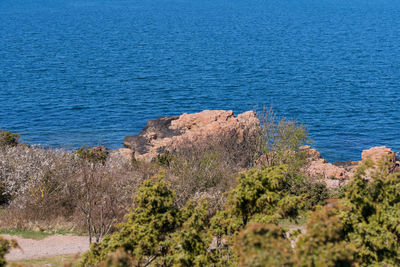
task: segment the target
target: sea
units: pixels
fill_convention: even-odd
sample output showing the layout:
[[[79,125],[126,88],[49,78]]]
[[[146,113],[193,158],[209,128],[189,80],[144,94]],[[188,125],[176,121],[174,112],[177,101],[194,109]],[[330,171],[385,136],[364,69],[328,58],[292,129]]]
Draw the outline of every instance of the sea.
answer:
[[[233,110],[237,114],[249,110],[272,107],[279,116],[297,120],[308,127],[313,147],[317,148],[329,162],[360,159],[361,151],[370,147],[384,145],[400,152],[400,1],[396,0],[0,0],[0,128],[19,133],[24,143],[72,149],[85,145],[104,145],[112,149],[122,147],[124,136],[137,134],[150,119],[211,109]]]

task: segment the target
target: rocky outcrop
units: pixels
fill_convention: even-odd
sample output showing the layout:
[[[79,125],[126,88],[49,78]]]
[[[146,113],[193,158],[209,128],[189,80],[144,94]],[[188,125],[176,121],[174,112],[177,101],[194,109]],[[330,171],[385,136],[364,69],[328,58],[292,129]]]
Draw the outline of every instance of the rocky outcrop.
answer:
[[[390,163],[389,167],[391,171],[400,171],[400,160],[390,148],[384,147],[374,147],[362,151],[361,161],[355,161],[337,162],[333,164],[327,162],[323,159],[318,151],[308,146],[305,146],[300,149],[306,153],[308,161],[307,167],[305,170],[308,175],[313,176],[319,176],[325,179],[328,187],[335,187],[348,182],[351,177],[353,177],[356,170],[362,163],[368,160],[372,162],[375,166],[383,159],[387,159]],[[367,178],[371,176],[373,169],[367,169],[366,174]]]
[[[250,111],[240,114],[236,117],[232,111],[214,110],[206,110],[199,113],[187,114],[183,114],[179,116],[167,117],[162,117],[148,122],[146,126],[138,135],[125,137],[124,142],[125,147],[133,150],[136,159],[143,160],[148,162],[152,161],[159,155],[166,151],[172,151],[184,143],[206,141],[211,137],[220,136],[233,130],[237,132],[237,138],[243,138],[243,133],[247,130],[255,129],[259,126],[259,122],[255,112]]]
[[[391,149],[384,146],[380,146],[382,147],[373,147],[369,149],[365,150],[362,151],[362,161],[370,160],[372,163],[376,164],[383,159],[385,159],[389,161],[391,165],[390,168],[394,170],[396,163],[396,155]]]
[[[369,161],[373,163],[373,167],[371,168],[366,169],[365,174],[365,178],[368,179],[372,179],[373,176],[376,171],[380,166],[379,163],[383,160],[384,160],[390,165],[386,166],[388,167],[390,172],[397,171],[396,168],[396,164],[398,167],[398,162],[396,162],[396,153],[394,153],[391,149],[384,146],[380,146],[382,147],[373,147],[369,149],[365,150],[362,151],[362,162],[364,162]]]
[[[328,187],[337,187],[346,182],[349,178],[349,173],[346,169],[327,162],[326,160],[322,158],[320,154],[316,149],[310,148],[310,146],[304,146],[300,148],[300,151],[305,152],[307,159],[307,166],[305,169],[306,174],[312,177],[319,177],[323,179],[326,183]]]
[[[198,113],[188,114],[183,114],[179,116],[163,117],[148,121],[147,125],[138,135],[125,137],[124,142],[125,148],[114,152],[115,156],[130,160],[133,154],[135,159],[150,162],[166,151],[172,152],[184,145],[210,141],[215,137],[233,136],[239,144],[244,137],[244,133],[253,130],[260,129],[259,121],[254,111],[249,111],[235,116],[232,111],[216,110],[206,110]],[[334,164],[330,163],[323,159],[318,151],[308,146],[304,146],[300,150],[306,154],[307,158],[307,167],[303,170],[310,176],[323,178],[330,187],[335,187],[346,183],[354,175],[355,171],[363,161],[369,160],[375,163],[379,162],[382,158],[388,158],[392,165],[390,169],[400,171],[400,160],[396,158],[396,154],[390,148],[382,147],[373,147],[362,152],[362,161],[354,161],[338,162]],[[236,135],[226,135],[233,130]],[[264,155],[259,159],[259,163],[262,164],[262,158]]]

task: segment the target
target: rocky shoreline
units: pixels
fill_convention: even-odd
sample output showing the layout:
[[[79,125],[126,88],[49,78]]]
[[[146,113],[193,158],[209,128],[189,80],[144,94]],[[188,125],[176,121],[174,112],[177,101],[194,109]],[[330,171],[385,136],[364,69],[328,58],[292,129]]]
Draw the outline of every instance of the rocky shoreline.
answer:
[[[172,151],[176,149],[184,143],[193,142],[207,141],[207,139],[226,135],[230,138],[242,139],[246,137],[246,133],[250,132],[260,127],[260,123],[254,111],[248,111],[236,116],[232,111],[218,110],[206,110],[201,112],[170,117],[163,117],[148,121],[147,125],[138,135],[124,137],[124,144],[125,148],[116,151],[126,157],[130,157],[133,155],[135,159],[150,162],[166,151]],[[400,170],[400,160],[390,148],[384,147],[373,147],[362,151],[361,161],[354,161],[338,162],[333,164],[326,161],[317,150],[309,146],[305,146],[300,148],[307,154],[308,160],[308,166],[305,171],[311,176],[318,176],[324,179],[329,187],[336,187],[346,183],[353,176],[355,171],[363,161],[369,160],[375,163],[385,157],[389,159],[392,165],[392,170]],[[228,134],[235,131],[235,135]]]
[[[361,161],[352,161],[338,162],[334,164],[330,163],[323,159],[318,151],[308,146],[303,147],[309,156],[309,163],[306,172],[311,176],[318,176],[322,177],[330,188],[337,187],[348,182],[353,176],[358,167],[364,162],[368,160],[375,164],[377,164],[381,159],[386,159],[391,163],[390,169],[393,171],[400,171],[400,159],[397,158],[395,153],[391,149],[384,146],[370,148],[362,151],[361,157]]]

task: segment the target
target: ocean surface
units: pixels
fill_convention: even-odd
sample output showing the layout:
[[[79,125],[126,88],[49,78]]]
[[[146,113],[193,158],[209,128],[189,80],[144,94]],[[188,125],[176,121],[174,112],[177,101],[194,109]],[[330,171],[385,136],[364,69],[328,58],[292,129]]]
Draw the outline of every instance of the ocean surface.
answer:
[[[272,105],[279,115],[297,119],[308,127],[314,146],[330,161],[359,159],[362,150],[373,146],[384,145],[400,151],[400,0],[135,0],[0,0],[0,128],[20,133],[25,143],[68,148],[101,144],[114,148],[122,147],[124,136],[137,134],[149,119],[210,109],[228,109],[236,113]]]

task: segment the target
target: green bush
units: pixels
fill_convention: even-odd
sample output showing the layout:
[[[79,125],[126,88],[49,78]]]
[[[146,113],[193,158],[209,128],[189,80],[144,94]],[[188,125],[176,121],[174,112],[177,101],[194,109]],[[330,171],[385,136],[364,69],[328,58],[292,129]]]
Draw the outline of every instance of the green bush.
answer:
[[[258,141],[257,140],[259,152],[263,155],[263,160],[266,165],[270,166],[284,163],[289,164],[290,168],[298,169],[305,164],[305,153],[299,151],[299,148],[304,145],[309,144],[311,141],[308,136],[307,128],[302,124],[297,121],[278,117],[276,113],[270,108],[268,109],[264,108],[262,112],[257,112],[260,123],[260,129]]]
[[[390,162],[383,160],[376,166],[372,166],[369,161],[360,167],[351,181],[346,187],[345,208],[341,213],[342,218],[349,241],[357,247],[357,256],[361,262],[361,266],[400,266],[400,173],[390,173]]]
[[[337,216],[338,210],[329,208],[324,208],[314,212],[308,221],[307,226],[306,233],[300,236],[296,246],[297,266],[355,266],[355,247],[347,241],[345,229],[338,215]]]
[[[400,266],[400,173],[391,173],[390,162],[383,160],[375,166],[370,162],[366,162],[359,168],[350,182],[345,187],[345,198],[338,203],[334,208],[326,208],[313,213],[308,223],[306,233],[299,238],[296,249],[300,266]]]
[[[314,181],[303,176],[299,176],[300,178],[296,180],[292,180],[290,192],[295,195],[301,196],[304,206],[305,210],[310,210],[314,207],[318,205],[325,205],[328,198],[330,198],[331,194],[324,181]]]
[[[285,232],[278,226],[271,224],[249,224],[238,236],[235,243],[235,249],[238,255],[238,266],[248,267],[249,266],[259,267],[268,266],[294,266],[295,260],[292,247],[289,240],[285,236]]]
[[[206,201],[188,201],[185,206],[177,205],[175,194],[164,179],[162,174],[143,183],[134,199],[134,204],[125,221],[117,226],[117,232],[105,237],[102,242],[93,244],[90,250],[83,257],[79,266],[288,266],[400,266],[400,175],[390,172],[389,164],[383,161],[376,167],[367,162],[359,168],[348,185],[344,187],[345,197],[341,199],[332,207],[321,207],[330,195],[324,183],[308,180],[286,164],[277,164],[243,172],[238,176],[237,185],[229,193],[224,207],[211,218]],[[305,232],[298,235],[292,230],[287,232],[276,225],[282,219],[296,219],[311,209]],[[207,165],[215,159],[213,154],[202,154]],[[288,239],[290,235],[296,236],[297,241]],[[296,243],[293,248],[291,242]]]
[[[185,266],[190,266],[207,261],[206,250],[208,244],[202,231],[205,230],[207,211],[206,205],[202,203],[195,205],[189,202],[186,207],[182,209],[174,207],[175,194],[162,179],[162,176],[148,180],[140,187],[135,198],[135,204],[131,211],[127,216],[125,221],[117,226],[118,232],[104,238],[101,243],[93,243],[89,251],[83,256],[80,266],[92,266],[107,260],[110,255],[119,249],[123,249],[123,251],[137,262],[137,266],[146,266],[150,264]]]
[[[214,235],[220,238],[226,235],[236,234],[244,228],[248,222],[269,223],[277,223],[278,219],[292,217],[296,217],[302,207],[302,202],[301,197],[289,193],[289,186],[287,172],[288,169],[286,165],[278,165],[280,166],[265,167],[261,169],[254,169],[247,172],[243,172],[238,179],[238,183],[237,187],[233,188],[229,194],[225,209],[219,212],[212,218],[211,229]]]
[[[9,131],[1,131],[0,129],[0,148],[2,147],[11,146],[15,146],[19,144],[19,141],[20,135],[13,133]]]
[[[100,163],[104,165],[106,162],[108,156],[108,152],[106,147],[103,146],[91,147],[86,148],[85,146],[80,147],[75,153],[78,157],[92,163]]]

